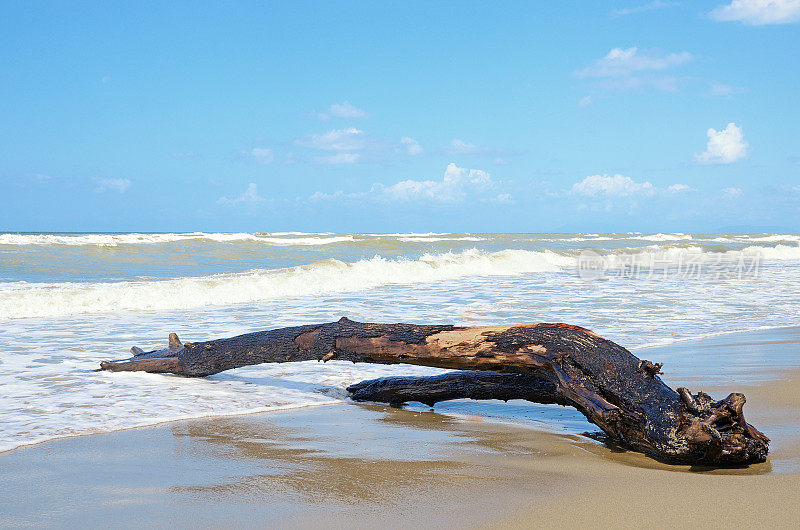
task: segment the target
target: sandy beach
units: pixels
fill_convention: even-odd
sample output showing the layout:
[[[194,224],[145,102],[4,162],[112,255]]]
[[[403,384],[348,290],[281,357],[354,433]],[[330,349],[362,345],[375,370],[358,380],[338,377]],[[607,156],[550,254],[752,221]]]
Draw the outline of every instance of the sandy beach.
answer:
[[[773,439],[768,462],[739,469],[705,469],[664,465],[638,454],[610,448],[580,434],[581,430],[597,432],[589,423],[582,424],[569,409],[516,402],[444,404],[436,409],[459,413],[454,416],[414,405],[405,410],[373,405],[340,404],[258,414],[173,422],[145,428],[56,440],[0,454],[0,526],[17,527],[157,527],[303,527],[314,526],[392,528],[412,526],[461,527],[541,527],[559,525],[591,527],[694,524],[713,527],[734,525],[796,527],[800,522],[796,499],[800,481],[800,370],[788,368],[800,359],[800,328],[738,333],[636,351],[640,357],[667,361],[664,378],[670,385],[687,384],[720,397],[734,389],[747,393],[747,418]],[[731,361],[720,371],[713,364],[724,359]],[[566,418],[568,427],[557,433],[560,418]],[[552,426],[551,432],[530,427],[536,424]],[[671,361],[673,355],[686,361],[680,365]],[[721,385],[719,373],[727,373],[727,382]]]
[[[0,528],[376,528],[800,528],[800,227],[799,68],[800,0],[506,2],[101,2],[1,2],[0,12]]]

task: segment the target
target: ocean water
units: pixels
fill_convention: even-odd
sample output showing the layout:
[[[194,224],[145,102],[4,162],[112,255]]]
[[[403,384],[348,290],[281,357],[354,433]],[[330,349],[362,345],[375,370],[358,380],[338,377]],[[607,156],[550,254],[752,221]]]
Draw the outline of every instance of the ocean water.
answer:
[[[101,360],[129,357],[129,347],[162,348],[173,330],[185,341],[197,341],[283,326],[332,321],[344,316],[361,321],[473,324],[564,321],[587,327],[632,349],[722,333],[800,324],[800,235],[673,234],[456,234],[438,233],[357,234],[281,233],[59,234],[1,233],[0,241],[0,451],[61,436],[101,432],[200,416],[236,414],[342,402],[346,386],[361,379],[400,374],[434,374],[443,370],[419,367],[306,362],[242,368],[200,380],[143,373],[94,372]]]

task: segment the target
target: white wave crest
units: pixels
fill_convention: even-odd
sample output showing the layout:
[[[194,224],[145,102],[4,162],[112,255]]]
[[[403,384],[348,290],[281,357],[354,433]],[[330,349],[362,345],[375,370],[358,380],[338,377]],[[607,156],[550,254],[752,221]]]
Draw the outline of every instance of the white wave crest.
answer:
[[[609,268],[628,267],[633,265],[650,266],[684,265],[692,263],[706,263],[718,261],[733,261],[745,258],[749,260],[759,259],[771,261],[776,260],[800,260],[800,246],[783,245],[769,246],[749,246],[739,250],[715,251],[706,250],[697,245],[685,246],[650,245],[641,249],[628,248],[602,255],[605,263]]]
[[[775,235],[753,236],[749,237],[750,241],[769,242],[792,241],[796,242],[800,242],[800,236],[796,235],[788,234],[773,234]]]
[[[542,241],[579,242],[589,241],[593,242],[608,241],[647,241],[658,242],[681,241],[692,240],[694,236],[687,234],[680,233],[666,234],[659,233],[657,234],[645,235],[641,233],[630,233],[622,235],[614,234],[590,234],[576,234],[571,237],[563,237],[542,239]]]
[[[557,271],[575,264],[574,258],[547,251],[506,250],[493,253],[473,249],[458,253],[426,254],[416,260],[400,259],[389,260],[379,256],[351,263],[330,259],[288,269],[258,270],[241,273],[179,278],[170,280],[105,283],[63,283],[37,284],[21,282],[0,284],[0,319],[65,316],[74,314],[145,310],[175,310],[206,306],[248,303],[278,298],[358,291],[390,284],[433,282],[469,276],[492,276]]]
[[[439,237],[419,236],[414,237],[399,237],[398,240],[405,242],[430,242],[453,241],[468,241],[472,242],[485,241],[485,238],[468,236],[460,237],[455,236],[453,237]]]
[[[353,242],[357,240],[351,235],[334,236],[327,233],[316,234],[293,232],[287,232],[270,234],[236,233],[211,233],[195,232],[193,233],[167,233],[159,234],[137,233],[113,234],[16,234],[12,233],[0,234],[0,245],[19,246],[32,245],[107,246],[166,243],[193,240],[207,240],[219,242],[227,242],[248,241],[280,246],[307,245],[322,245],[345,242]]]
[[[769,260],[793,260],[800,259],[800,245],[784,245],[780,244],[773,247],[755,246],[749,246],[743,249],[741,252],[760,255],[761,258]]]
[[[417,237],[438,236],[455,235],[451,233],[435,232],[418,233],[412,232],[406,232],[404,233],[368,233],[363,235],[371,237],[381,238],[386,237]]]
[[[658,233],[659,234],[647,235],[638,235],[628,238],[629,239],[641,240],[646,241],[674,241],[691,240],[694,238],[690,235],[681,233],[666,234]]]

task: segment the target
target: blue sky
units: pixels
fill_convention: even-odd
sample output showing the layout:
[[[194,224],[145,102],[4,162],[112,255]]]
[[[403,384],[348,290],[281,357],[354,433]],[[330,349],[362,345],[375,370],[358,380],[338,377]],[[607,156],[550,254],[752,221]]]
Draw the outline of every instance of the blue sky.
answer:
[[[131,3],[3,2],[0,6],[0,231],[469,231],[473,232],[626,231],[713,232],[732,228],[800,232],[800,0],[728,0],[680,2],[630,0],[625,2],[337,2]]]

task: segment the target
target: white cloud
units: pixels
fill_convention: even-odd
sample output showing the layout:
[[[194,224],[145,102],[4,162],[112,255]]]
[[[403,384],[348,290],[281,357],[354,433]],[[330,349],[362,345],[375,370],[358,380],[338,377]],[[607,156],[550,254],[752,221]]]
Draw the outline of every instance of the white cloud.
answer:
[[[733,198],[740,196],[742,194],[742,190],[739,188],[733,187],[729,187],[722,190],[723,193],[726,197]]]
[[[402,137],[401,142],[402,146],[406,149],[407,154],[415,156],[423,153],[423,149],[419,143],[415,139],[408,137]]]
[[[469,169],[456,166],[454,163],[449,163],[441,180],[417,180],[407,179],[388,186],[381,184],[375,184],[367,191],[347,194],[340,190],[330,194],[322,192],[317,192],[311,195],[310,201],[318,201],[336,199],[358,199],[369,198],[376,201],[393,202],[427,201],[443,203],[455,203],[463,201],[467,196],[481,193],[492,188],[494,184],[489,173],[479,169]]]
[[[267,165],[271,163],[274,159],[274,154],[272,148],[257,148],[259,147],[251,149],[248,154],[257,162],[263,165]]]
[[[357,196],[360,194],[345,194],[343,191],[339,190],[331,194],[319,191],[314,192],[308,199],[312,202],[318,202],[328,200],[337,199],[352,198]]]
[[[476,145],[462,140],[457,138],[453,138],[450,143],[450,149],[452,153],[457,154],[474,154],[480,151],[482,149]]]
[[[251,182],[246,190],[239,196],[232,199],[225,197],[221,197],[217,200],[217,204],[230,205],[255,204],[264,201],[264,198],[259,195],[257,185]]]
[[[317,113],[317,117],[321,120],[327,121],[333,117],[345,119],[364,119],[369,118],[369,114],[363,110],[356,107],[347,102],[335,103],[330,106],[327,112]]]
[[[578,105],[579,107],[583,108],[591,106],[593,104],[593,100],[592,96],[585,96],[579,100]]]
[[[626,77],[640,72],[661,71],[683,64],[693,59],[692,55],[687,52],[663,54],[655,50],[639,50],[637,46],[628,48],[614,48],[605,56],[597,60],[590,66],[576,72],[577,77],[592,77],[596,78],[607,77]]]
[[[749,146],[744,140],[741,127],[736,126],[734,123],[729,123],[725,129],[718,131],[710,127],[707,132],[708,139],[706,151],[698,155],[695,155],[695,160],[700,163],[705,163],[728,164],[736,161],[746,156]]]
[[[357,108],[347,102],[339,104],[332,104],[329,110],[330,114],[333,116],[341,118],[358,119],[363,119],[369,116],[365,111]]]
[[[671,53],[665,54],[657,50],[640,50],[637,46],[628,48],[615,48],[603,57],[594,61],[592,65],[575,72],[576,77],[594,79],[593,84],[602,88],[615,89],[633,89],[649,87],[664,91],[676,91],[678,87],[678,78],[664,73],[665,71],[682,65],[692,60],[693,56],[689,52]]]
[[[455,156],[464,156],[486,158],[490,158],[494,159],[505,156],[512,156],[518,153],[505,149],[477,145],[459,138],[453,138],[443,150],[444,153]]]
[[[502,149],[480,146],[458,138],[454,138],[450,142],[448,146],[445,150],[446,154],[479,157],[486,157],[497,158],[506,155],[514,155],[514,152]]]
[[[356,128],[347,128],[345,129],[335,129],[326,133],[309,135],[294,141],[295,145],[321,150],[334,151],[356,151],[365,149],[365,139],[363,131]]]
[[[800,21],[800,0],[733,0],[730,4],[720,6],[710,12],[708,16],[717,21],[738,21],[750,25],[786,24]]]
[[[501,193],[489,199],[488,198],[488,202],[499,204],[512,204],[515,202],[512,197],[510,193]]]
[[[680,193],[692,191],[697,191],[689,185],[677,183],[668,186],[667,191],[671,193]]]
[[[349,153],[343,152],[327,156],[323,156],[315,157],[314,159],[317,163],[326,164],[349,164],[356,163],[360,158],[360,154],[356,153]]]
[[[633,14],[660,9],[682,5],[678,2],[667,2],[659,0],[655,0],[645,4],[629,8],[614,9],[608,14],[612,18],[616,18]]]
[[[124,193],[131,186],[131,182],[129,179],[119,178],[113,178],[111,179],[94,179],[97,185],[94,190],[96,193],[111,192]]]
[[[418,199],[426,199],[441,202],[457,202],[463,200],[469,190],[485,187],[491,184],[490,174],[482,170],[462,168],[451,162],[447,167],[442,180],[438,181],[429,180],[423,181],[405,180],[388,187],[380,185],[373,186],[372,191],[381,194],[385,199],[400,201],[408,201]]]
[[[637,182],[628,177],[624,177],[618,174],[611,176],[598,174],[587,177],[572,186],[571,193],[586,196],[623,197],[635,195],[652,195],[655,190],[654,186],[648,181],[642,182]]]

